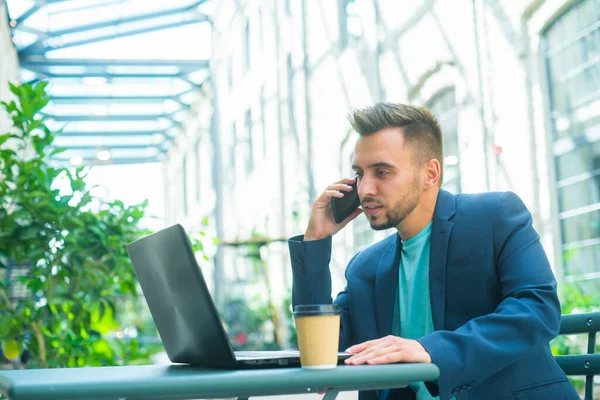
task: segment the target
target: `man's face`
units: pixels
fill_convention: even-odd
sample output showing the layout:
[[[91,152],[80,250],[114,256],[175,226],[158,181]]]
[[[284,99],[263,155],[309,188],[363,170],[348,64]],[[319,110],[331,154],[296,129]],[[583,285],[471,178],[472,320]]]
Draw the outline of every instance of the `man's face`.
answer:
[[[422,190],[420,167],[415,165],[413,146],[405,142],[401,128],[386,128],[371,135],[362,137],[356,142],[353,164],[353,168],[357,174],[358,180],[358,191],[363,211],[369,220],[371,227],[376,230],[382,230],[397,227],[416,207],[420,201]]]

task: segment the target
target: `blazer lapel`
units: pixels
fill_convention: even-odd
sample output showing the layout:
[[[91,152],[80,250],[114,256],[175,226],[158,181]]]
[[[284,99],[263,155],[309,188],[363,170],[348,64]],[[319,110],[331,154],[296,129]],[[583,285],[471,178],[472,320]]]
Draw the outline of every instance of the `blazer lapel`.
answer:
[[[375,286],[375,298],[377,318],[377,328],[379,337],[387,336],[392,333],[392,325],[396,291],[398,284],[398,269],[400,260],[401,244],[400,236],[396,233],[395,238],[390,238],[391,244],[388,249],[381,257],[377,266]]]
[[[430,258],[429,275],[430,297],[434,330],[440,330],[444,329],[445,317],[446,273],[446,260],[449,240],[454,222],[448,221],[455,213],[455,196],[448,192],[442,189],[439,193],[434,213],[430,243]]]

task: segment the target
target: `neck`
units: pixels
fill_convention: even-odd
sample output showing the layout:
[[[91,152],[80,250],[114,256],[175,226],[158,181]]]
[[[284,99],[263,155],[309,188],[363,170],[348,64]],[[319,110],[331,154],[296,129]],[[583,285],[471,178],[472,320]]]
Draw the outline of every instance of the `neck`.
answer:
[[[415,236],[420,232],[432,221],[439,191],[439,186],[423,192],[419,202],[415,208],[396,228],[402,240],[405,241]]]

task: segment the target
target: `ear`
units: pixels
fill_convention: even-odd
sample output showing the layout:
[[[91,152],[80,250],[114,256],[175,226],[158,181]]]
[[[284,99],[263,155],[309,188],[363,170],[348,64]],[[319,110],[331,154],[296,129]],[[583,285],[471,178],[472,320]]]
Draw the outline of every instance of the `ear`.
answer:
[[[425,171],[424,176],[425,179],[424,184],[424,189],[430,189],[437,186],[440,178],[441,172],[441,167],[440,162],[436,159],[432,159],[425,163],[424,167]]]

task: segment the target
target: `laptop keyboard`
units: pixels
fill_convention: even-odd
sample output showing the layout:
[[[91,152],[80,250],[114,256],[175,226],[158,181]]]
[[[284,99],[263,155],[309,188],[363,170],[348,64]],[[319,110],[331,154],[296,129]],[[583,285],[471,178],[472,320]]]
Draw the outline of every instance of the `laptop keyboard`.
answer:
[[[289,350],[283,350],[281,351],[236,351],[235,353],[236,359],[240,360],[249,359],[263,359],[284,358],[299,357],[299,351]]]

